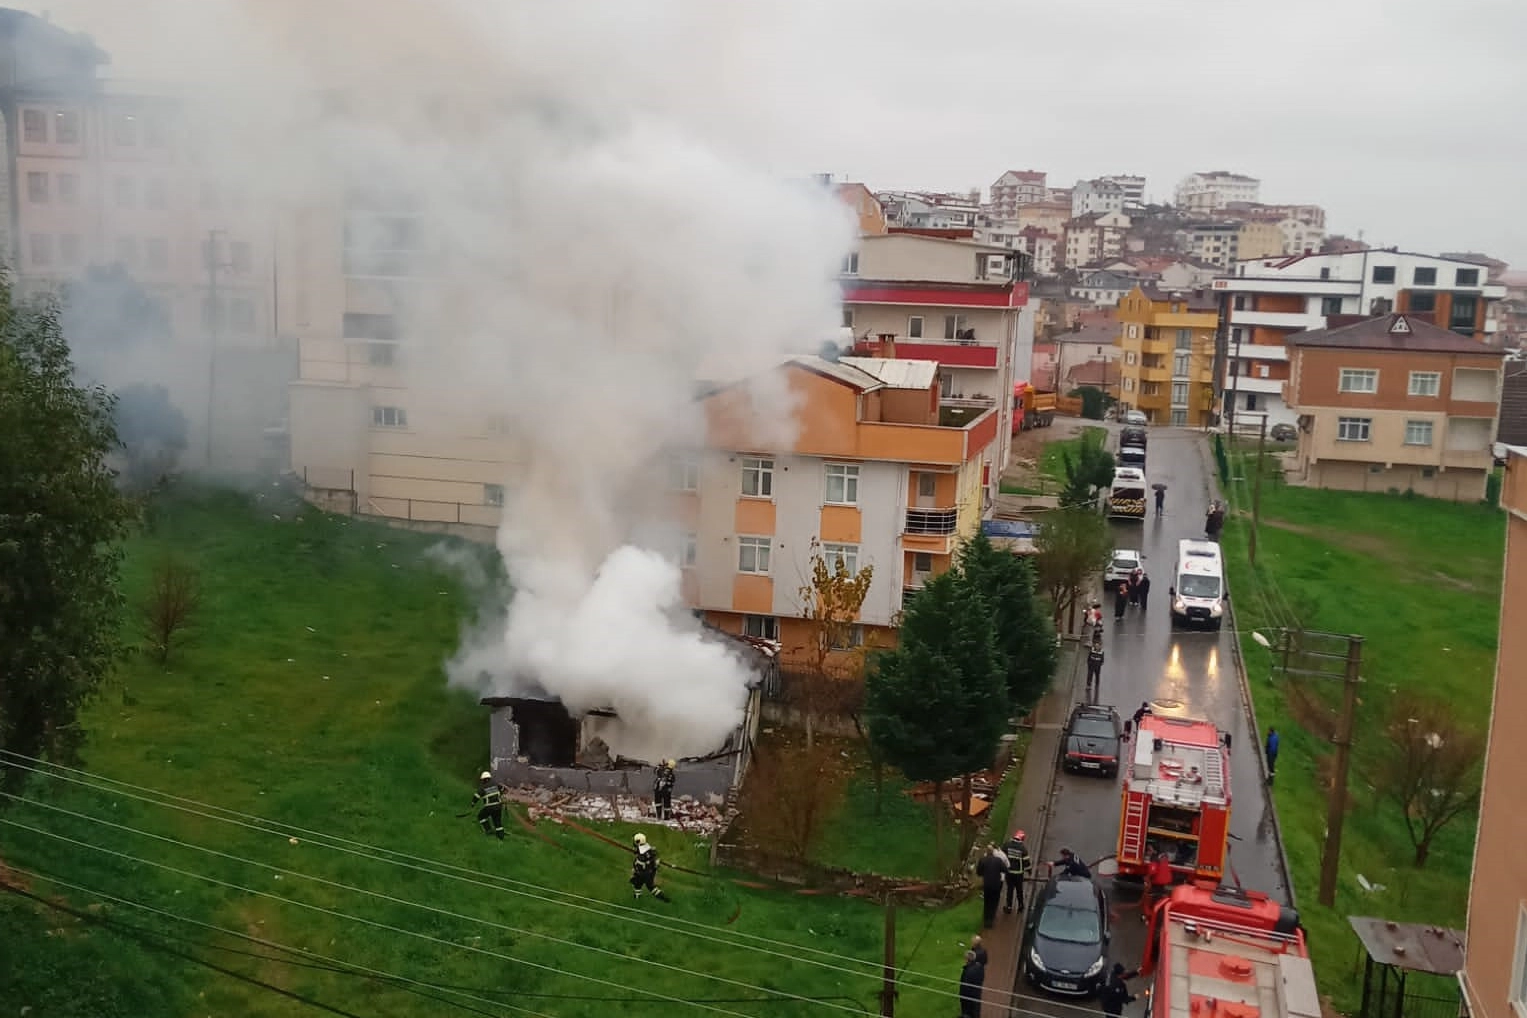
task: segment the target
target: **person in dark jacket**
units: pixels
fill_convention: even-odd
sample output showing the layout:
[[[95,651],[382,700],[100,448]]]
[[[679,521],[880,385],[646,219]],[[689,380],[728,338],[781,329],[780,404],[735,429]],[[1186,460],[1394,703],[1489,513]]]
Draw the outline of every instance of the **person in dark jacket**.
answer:
[[[1150,586],[1150,580],[1148,574],[1142,571],[1136,588],[1139,606],[1143,613],[1148,607],[1148,597]]]
[[[1139,971],[1126,971],[1122,964],[1115,963],[1108,979],[1100,993],[1099,1000],[1104,1014],[1116,1017],[1122,1015],[1124,1006],[1137,1000],[1126,984],[1126,980],[1137,977]]]
[[[659,864],[658,852],[648,842],[644,834],[638,832],[634,837],[634,856],[630,880],[634,898],[639,899],[644,889],[650,892],[655,899],[664,900],[665,896],[662,890],[655,885],[655,877]]]
[[[1265,744],[1265,755],[1268,772],[1268,779],[1270,784],[1276,773],[1276,763],[1279,751],[1280,738],[1276,728],[1269,728]]]
[[[969,950],[974,954],[977,961],[983,966],[989,965],[989,958],[988,953],[984,945],[983,939],[980,935],[976,935],[971,938]]]
[[[1135,727],[1138,728],[1142,719],[1147,715],[1152,714],[1152,710],[1148,701],[1142,703],[1132,716]]]
[[[493,780],[490,772],[485,771],[480,774],[480,786],[472,801],[472,806],[477,808],[477,819],[485,835],[495,836],[500,840],[506,838],[502,820],[503,814],[502,793],[500,788]]]
[[[1015,903],[1020,912],[1024,907],[1024,886],[1032,868],[1032,864],[1024,831],[1020,829],[1014,832],[1005,849],[1009,862],[1009,868],[1006,876],[1007,888],[1005,912],[1012,913]]]
[[[660,761],[654,772],[654,804],[657,817],[661,820],[669,820],[672,814],[672,796],[676,775],[676,762],[672,759]]]
[[[1090,648],[1087,658],[1087,672],[1086,683],[1089,689],[1097,687],[1100,682],[1101,669],[1104,662],[1105,655],[1100,645],[1095,644]]]
[[[960,976],[960,1010],[961,1018],[979,1018],[981,1007],[981,1000],[985,974],[985,966],[979,961],[975,951],[967,951],[965,955],[965,963]]]
[[[977,875],[981,877],[983,892],[983,928],[990,929],[993,925],[1010,864],[1005,855],[1001,853],[995,844],[990,843],[986,853],[978,862],[975,868]]]
[[[1123,619],[1130,597],[1130,588],[1127,581],[1121,581],[1115,589],[1114,616],[1116,620]]]
[[[1154,500],[1155,502],[1155,515],[1159,517],[1163,514],[1164,504],[1166,493],[1166,489],[1163,485],[1155,488]]]
[[[1128,579],[1129,603],[1132,606],[1137,605],[1139,601],[1139,585],[1144,575],[1144,570],[1138,567],[1130,572]]]
[[[1073,853],[1070,848],[1061,848],[1060,853],[1060,858],[1051,865],[1059,870],[1061,875],[1091,879],[1091,870],[1084,861]]]

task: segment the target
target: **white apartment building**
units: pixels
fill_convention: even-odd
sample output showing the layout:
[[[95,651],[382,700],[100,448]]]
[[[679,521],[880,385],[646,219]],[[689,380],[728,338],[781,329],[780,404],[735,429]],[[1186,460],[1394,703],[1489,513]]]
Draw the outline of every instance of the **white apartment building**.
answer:
[[[1076,217],[1092,214],[1104,214],[1112,212],[1122,213],[1127,198],[1123,186],[1105,178],[1096,179],[1078,181],[1072,189],[1072,216]]]
[[[1190,174],[1177,185],[1174,195],[1174,203],[1178,208],[1194,214],[1208,213],[1220,210],[1232,201],[1257,202],[1260,190],[1260,181],[1255,178],[1225,171],[1210,171]]]
[[[1118,257],[1123,253],[1125,236],[1131,225],[1131,218],[1121,212],[1116,211],[1078,217],[1066,223],[1065,268],[1077,269]]]
[[[1283,252],[1288,255],[1296,255],[1319,252],[1325,239],[1326,233],[1324,227],[1295,218],[1289,217],[1278,221],[1277,225],[1283,237]]]
[[[1124,209],[1137,209],[1145,205],[1145,192],[1146,180],[1143,176],[1124,174],[1114,174],[1101,176],[1097,180],[1115,185],[1123,190],[1124,201],[1123,205]]]
[[[1179,246],[1190,258],[1224,269],[1229,268],[1238,258],[1241,223],[1232,221],[1205,221],[1187,225],[1178,235]]]
[[[978,191],[965,196],[888,191],[875,193],[885,209],[888,222],[895,226],[922,229],[972,229],[981,224],[985,216],[980,204]]]
[[[1025,251],[1032,257],[1034,272],[1041,277],[1055,275],[1059,267],[1058,257],[1064,252],[1064,245],[1061,233],[1053,231],[1037,226],[1023,226],[1019,232],[1019,249]]]
[[[1012,219],[1020,206],[1044,201],[1048,193],[1045,172],[1032,170],[1018,171],[1008,170],[994,181],[990,188],[991,215],[999,219]]]

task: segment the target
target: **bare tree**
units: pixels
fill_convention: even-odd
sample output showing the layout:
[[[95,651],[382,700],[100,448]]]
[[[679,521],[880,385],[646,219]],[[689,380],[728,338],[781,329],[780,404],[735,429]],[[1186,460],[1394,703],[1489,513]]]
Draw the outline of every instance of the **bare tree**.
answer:
[[[1480,764],[1485,750],[1485,734],[1459,721],[1448,702],[1414,693],[1395,700],[1390,712],[1383,751],[1373,782],[1380,795],[1400,809],[1414,850],[1414,866],[1424,867],[1436,835],[1447,825],[1477,806],[1480,796]]]
[[[150,644],[160,664],[167,664],[173,647],[194,620],[200,606],[200,585],[196,569],[187,562],[172,556],[166,556],[155,565],[148,590],[144,598],[142,610]]]
[[[813,749],[815,718],[826,713],[848,713],[857,709],[863,695],[862,649],[853,646],[852,633],[873,578],[873,566],[865,565],[854,572],[842,556],[827,554],[819,542],[812,539],[809,577],[797,592],[809,633],[807,674],[796,676],[791,695],[804,717],[807,749]]]
[[[808,862],[841,792],[842,774],[832,765],[839,756],[830,746],[797,747],[768,743],[759,746],[750,764],[740,803],[747,830],[753,842],[765,850],[779,853],[798,863]]]

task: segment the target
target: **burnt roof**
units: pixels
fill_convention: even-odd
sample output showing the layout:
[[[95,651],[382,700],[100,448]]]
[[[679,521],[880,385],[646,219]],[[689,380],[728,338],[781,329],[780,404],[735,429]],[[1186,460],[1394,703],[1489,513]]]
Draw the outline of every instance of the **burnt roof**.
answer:
[[[1351,916],[1349,921],[1370,958],[1375,962],[1409,971],[1452,977],[1463,969],[1465,936],[1461,931],[1423,924],[1394,922],[1370,917]]]
[[[1396,313],[1369,318],[1358,322],[1333,328],[1314,330],[1290,336],[1286,341],[1289,346],[1421,352],[1440,352],[1503,356],[1503,352],[1473,338],[1446,330],[1418,316]]]

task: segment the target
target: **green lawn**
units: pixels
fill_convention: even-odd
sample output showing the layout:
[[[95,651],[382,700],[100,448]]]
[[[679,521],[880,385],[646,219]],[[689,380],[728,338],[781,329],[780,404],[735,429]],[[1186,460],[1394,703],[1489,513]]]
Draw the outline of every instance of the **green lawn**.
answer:
[[[1042,477],[1062,486],[1067,482],[1064,464],[1065,456],[1075,461],[1084,442],[1096,434],[1095,441],[1106,440],[1106,429],[1095,426],[1087,426],[1075,437],[1048,442],[1043,448],[1039,464],[1039,472]]]
[[[1413,851],[1396,807],[1379,799],[1369,782],[1375,759],[1384,749],[1385,700],[1393,691],[1424,690],[1448,701],[1467,724],[1482,726],[1488,721],[1497,637],[1504,518],[1500,510],[1403,496],[1335,492],[1285,486],[1274,470],[1264,475],[1256,570],[1248,564],[1249,518],[1236,513],[1227,522],[1223,541],[1241,640],[1261,724],[1276,726],[1283,735],[1275,795],[1302,915],[1308,927],[1321,985],[1339,1007],[1352,1010],[1359,997],[1351,972],[1357,946],[1345,916],[1369,915],[1463,927],[1476,816],[1465,814],[1441,832],[1425,869],[1411,866]],[[1325,824],[1324,773],[1332,749],[1310,729],[1339,701],[1339,683],[1308,679],[1298,690],[1272,675],[1272,654],[1248,638],[1250,629],[1283,625],[1294,616],[1311,630],[1364,635],[1362,686],[1336,907],[1328,910],[1317,905],[1318,874]],[[1249,512],[1252,462],[1246,459],[1228,493],[1236,509]],[[1369,894],[1360,887],[1357,874],[1386,889]]]
[[[630,997],[642,1013],[678,1014],[696,1009],[642,997],[646,990],[740,1014],[803,1015],[824,1010],[804,1003],[749,1004],[756,986],[827,998],[854,1011],[875,1010],[884,913],[870,903],[743,888],[722,875],[663,874],[672,904],[642,903],[658,929],[628,922],[627,854],[566,827],[543,822],[544,843],[511,821],[505,844],[483,839],[463,812],[487,750],[487,719],[471,695],[447,689],[440,669],[470,608],[456,583],[425,555],[440,539],[328,516],[284,502],[273,492],[257,502],[230,495],[186,495],[158,512],[155,534],[130,541],[124,591],[136,603],[156,556],[171,547],[201,568],[205,613],[192,641],[165,669],[137,655],[85,714],[87,769],[102,776],[463,868],[487,881],[528,881],[529,897],[359,858],[135,800],[128,795],[38,780],[3,818],[63,836],[64,841],[0,824],[0,857],[7,863],[192,919],[437,985],[466,987],[483,1013],[508,1014],[508,1003],[562,1017],[603,1014]],[[156,1016],[235,1014],[255,1018],[313,1013],[302,1004],[145,946],[119,930],[94,927],[0,895],[0,999],[35,1015]],[[99,920],[144,927],[156,943],[361,1015],[435,1016],[452,1012],[441,1001],[320,967],[311,957],[293,965],[241,940],[103,901],[96,895],[22,877],[36,893],[77,906]],[[914,969],[949,978],[959,971],[952,947],[978,926],[973,903],[935,913],[907,910],[897,955]],[[656,828],[648,833],[667,859],[704,870],[705,843]],[[941,1016],[953,1010],[952,992],[903,989],[897,1014]],[[431,906],[431,911],[299,878],[302,873]],[[433,938],[428,941],[302,908],[297,901]],[[591,914],[547,898],[555,891],[588,896]],[[776,940],[772,955],[746,949],[744,935]],[[806,964],[818,950],[853,975]],[[672,925],[686,920],[715,943],[681,936]],[[93,846],[186,871],[180,874],[94,850]],[[187,874],[210,876],[248,890],[214,886]],[[873,838],[857,837],[853,850],[874,853]],[[633,828],[606,829],[623,842]]]

